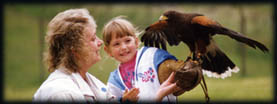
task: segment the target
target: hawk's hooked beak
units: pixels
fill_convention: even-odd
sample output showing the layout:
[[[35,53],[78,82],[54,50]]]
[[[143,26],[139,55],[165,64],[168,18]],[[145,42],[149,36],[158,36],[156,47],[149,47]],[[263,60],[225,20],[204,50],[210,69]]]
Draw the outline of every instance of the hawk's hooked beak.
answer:
[[[167,20],[169,18],[163,15],[161,15],[159,19],[159,21],[163,20]]]

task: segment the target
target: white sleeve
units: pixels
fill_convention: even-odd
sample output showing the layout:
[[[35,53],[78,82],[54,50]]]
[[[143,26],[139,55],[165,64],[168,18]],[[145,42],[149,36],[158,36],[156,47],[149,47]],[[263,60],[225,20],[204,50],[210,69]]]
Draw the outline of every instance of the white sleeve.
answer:
[[[121,90],[121,89],[110,83],[108,83],[107,86],[108,92],[115,96],[116,98],[115,99],[119,100],[123,95],[124,91]]]
[[[75,102],[86,101],[83,95],[79,93],[76,93],[72,91],[66,90],[68,91],[64,90],[66,91],[60,91],[50,96],[49,95],[48,101],[53,101],[57,102],[55,101],[68,102]]]

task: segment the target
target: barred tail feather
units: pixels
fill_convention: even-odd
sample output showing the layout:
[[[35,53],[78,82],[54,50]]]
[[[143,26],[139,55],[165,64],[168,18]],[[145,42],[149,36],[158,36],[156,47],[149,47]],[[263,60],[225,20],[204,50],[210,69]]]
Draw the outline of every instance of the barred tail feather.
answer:
[[[215,52],[208,52],[203,58],[202,69],[203,67],[203,74],[208,76],[209,77],[221,78],[223,79],[231,76],[232,72],[236,72],[235,73],[239,71],[239,69],[224,53],[217,48],[213,51]]]

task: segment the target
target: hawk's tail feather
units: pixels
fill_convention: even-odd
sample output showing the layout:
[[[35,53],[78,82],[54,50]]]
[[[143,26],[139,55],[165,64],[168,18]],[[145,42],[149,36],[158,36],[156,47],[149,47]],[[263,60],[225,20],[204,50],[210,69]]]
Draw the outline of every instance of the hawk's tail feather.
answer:
[[[239,69],[224,53],[217,48],[212,54],[212,52],[208,52],[205,56],[202,57],[203,62],[202,64],[203,74],[205,74],[209,77],[221,78],[223,79],[227,77],[230,77],[232,72],[238,72],[239,70]]]

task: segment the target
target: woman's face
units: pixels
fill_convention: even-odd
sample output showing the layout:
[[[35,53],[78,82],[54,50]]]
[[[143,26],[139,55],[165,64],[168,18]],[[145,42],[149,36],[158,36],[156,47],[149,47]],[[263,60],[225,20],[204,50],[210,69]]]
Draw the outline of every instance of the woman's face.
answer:
[[[103,41],[96,36],[96,29],[89,25],[85,30],[84,32],[86,35],[86,39],[88,43],[87,46],[88,44],[89,50],[89,56],[86,58],[88,58],[87,62],[89,65],[93,65],[94,64],[100,60],[101,60],[100,51],[99,53],[102,43],[103,45]]]

